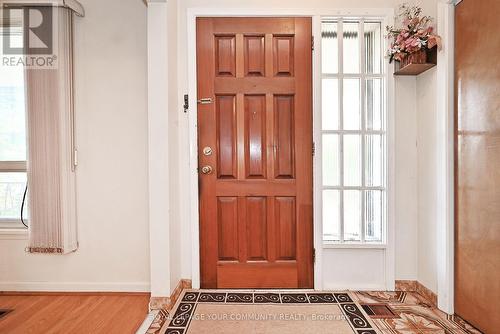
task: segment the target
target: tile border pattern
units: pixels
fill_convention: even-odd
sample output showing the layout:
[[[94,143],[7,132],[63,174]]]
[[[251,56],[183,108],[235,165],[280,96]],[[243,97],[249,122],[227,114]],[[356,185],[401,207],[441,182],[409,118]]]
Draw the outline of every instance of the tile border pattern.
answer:
[[[348,293],[334,293],[306,292],[302,293],[272,292],[218,292],[186,291],[178,305],[172,318],[166,330],[166,334],[186,334],[190,324],[191,318],[198,304],[203,303],[228,304],[234,303],[245,304],[270,304],[293,305],[318,304],[334,304],[338,305],[346,320],[356,334],[375,334],[378,332],[360,308],[358,304],[354,302]]]

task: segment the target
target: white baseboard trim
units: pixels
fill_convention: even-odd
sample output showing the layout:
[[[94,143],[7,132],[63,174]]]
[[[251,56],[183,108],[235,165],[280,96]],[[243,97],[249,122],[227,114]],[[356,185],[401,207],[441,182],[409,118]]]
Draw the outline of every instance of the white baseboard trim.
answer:
[[[24,292],[150,292],[150,282],[0,282],[0,291],[9,292],[9,291]]]

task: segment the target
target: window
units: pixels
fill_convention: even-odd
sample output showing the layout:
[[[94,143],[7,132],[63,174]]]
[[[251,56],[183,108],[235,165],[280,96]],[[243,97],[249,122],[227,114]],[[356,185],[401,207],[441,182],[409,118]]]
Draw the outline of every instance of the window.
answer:
[[[346,19],[326,19],[322,20],[321,87],[322,101],[321,105],[322,185],[322,201],[323,239],[325,243],[385,243],[386,207],[386,130],[385,77],[382,59],[383,38],[381,30],[382,24],[380,20]]]
[[[0,65],[0,228],[12,228],[23,227],[20,222],[20,213],[23,196],[26,185],[26,158],[27,154],[26,143],[25,83],[24,68],[21,66],[13,66],[9,67]],[[12,26],[10,36],[15,44],[22,45],[22,32],[20,27],[18,32]],[[5,33],[0,26],[0,37]],[[0,42],[0,54],[3,54],[2,46]]]

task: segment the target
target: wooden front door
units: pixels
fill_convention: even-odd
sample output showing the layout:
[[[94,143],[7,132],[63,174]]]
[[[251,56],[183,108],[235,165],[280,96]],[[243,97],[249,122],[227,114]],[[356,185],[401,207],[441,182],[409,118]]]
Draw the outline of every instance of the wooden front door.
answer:
[[[455,62],[456,70],[456,199],[455,308],[456,313],[485,333],[500,333],[500,318],[496,306],[500,297],[500,65],[497,58],[500,53],[500,38],[498,34],[498,18],[500,14],[500,0],[464,0],[456,6]]]
[[[198,135],[199,156],[201,288],[313,288],[312,123],[312,87],[311,18],[197,18]]]

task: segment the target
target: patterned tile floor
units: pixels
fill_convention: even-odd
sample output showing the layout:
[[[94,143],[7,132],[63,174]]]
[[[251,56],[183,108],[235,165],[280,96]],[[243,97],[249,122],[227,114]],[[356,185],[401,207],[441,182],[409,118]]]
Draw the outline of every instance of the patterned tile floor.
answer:
[[[456,316],[450,316],[434,307],[424,298],[416,292],[402,292],[355,292],[351,293],[355,301],[359,303],[375,324],[384,334],[393,333],[441,333],[445,334],[452,333],[481,333],[463,320]],[[377,304],[382,306],[378,308],[372,306]]]
[[[425,298],[415,292],[331,292],[316,293],[312,292],[284,292],[274,291],[270,293],[264,293],[255,291],[244,293],[216,291],[207,292],[194,290],[188,290],[181,296],[179,304],[174,309],[170,317],[166,311],[160,312],[147,333],[152,334],[177,333],[187,333],[189,325],[180,331],[172,331],[172,324],[176,323],[176,316],[181,322],[186,320],[178,315],[184,315],[189,303],[236,304],[285,304],[302,305],[335,304],[339,306],[352,327],[352,333],[411,334],[436,334],[481,333],[468,324],[457,316],[449,316],[431,305]]]

